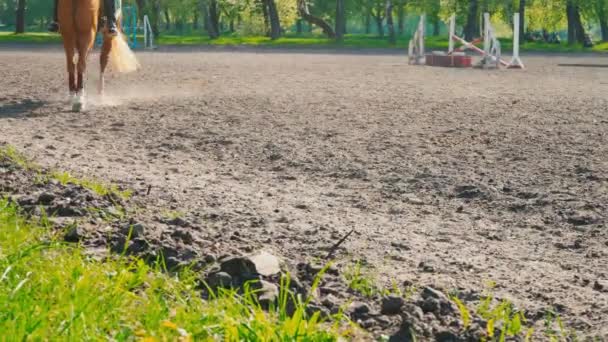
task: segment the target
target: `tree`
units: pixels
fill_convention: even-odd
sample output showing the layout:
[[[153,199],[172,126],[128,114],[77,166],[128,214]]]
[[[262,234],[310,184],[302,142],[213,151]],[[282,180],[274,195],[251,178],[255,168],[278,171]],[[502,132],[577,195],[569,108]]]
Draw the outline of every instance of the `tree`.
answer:
[[[26,8],[26,0],[18,0],[16,12],[16,22],[15,20],[16,26],[15,33],[20,34],[25,32],[25,22],[26,20],[25,16]]]
[[[478,20],[479,8],[479,4],[478,0],[469,0],[469,5],[467,14],[467,18],[466,25],[464,31],[465,39],[469,41],[474,40],[477,36],[479,32],[479,24]]]
[[[345,0],[336,0],[336,12],[335,29],[336,39],[340,41],[343,40],[344,35],[346,32],[346,17]]]
[[[585,31],[582,23],[579,4],[577,0],[567,0],[566,7],[566,13],[568,24],[568,44],[572,45],[577,42],[583,44],[585,41]]]
[[[279,14],[275,0],[263,0],[264,5],[267,9],[268,17],[269,15],[270,31],[270,37],[273,41],[281,37],[281,28]]]
[[[219,27],[219,17],[217,5],[217,0],[201,0],[200,5],[205,28],[210,39],[214,39],[218,38],[220,34]]]
[[[372,0],[370,8],[370,13],[372,17],[376,23],[378,34],[380,37],[384,37],[384,25],[383,25],[386,14],[385,4],[384,0]]]
[[[331,26],[327,22],[321,18],[311,14],[309,8],[307,0],[298,0],[297,5],[298,11],[301,17],[305,20],[311,25],[315,25],[321,28],[326,35],[330,38],[335,38],[336,36],[335,32]]]
[[[519,37],[521,42],[525,41],[524,40],[525,32],[526,10],[525,12],[526,6],[526,0],[520,0],[519,2],[519,6],[518,10],[520,19],[519,26]]]
[[[389,43],[394,45],[397,42],[393,19],[393,5],[392,0],[386,0],[386,13],[385,15],[387,23],[387,26],[389,34]]]

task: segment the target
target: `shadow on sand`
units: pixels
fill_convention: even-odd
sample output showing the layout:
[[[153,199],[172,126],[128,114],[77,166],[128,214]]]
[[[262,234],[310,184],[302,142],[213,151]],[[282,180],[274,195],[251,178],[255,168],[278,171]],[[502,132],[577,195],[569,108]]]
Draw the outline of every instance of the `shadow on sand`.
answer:
[[[19,102],[4,103],[0,103],[0,119],[11,118],[18,118],[28,116],[32,111],[37,109],[41,107],[47,103],[43,101],[27,99]]]

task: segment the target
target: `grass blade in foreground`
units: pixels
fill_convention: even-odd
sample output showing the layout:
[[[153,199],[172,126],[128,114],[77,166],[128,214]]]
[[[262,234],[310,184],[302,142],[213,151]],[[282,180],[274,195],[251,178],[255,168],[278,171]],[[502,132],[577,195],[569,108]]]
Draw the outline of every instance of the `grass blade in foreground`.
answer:
[[[193,340],[318,341],[336,341],[340,333],[337,328],[317,321],[317,317],[307,317],[304,310],[299,310],[291,317],[280,312],[266,312],[242,299],[247,297],[227,292],[208,302],[201,299],[196,288],[196,275],[187,273],[174,277],[157,272],[139,260],[118,257],[101,262],[90,260],[79,247],[62,243],[54,239],[52,231],[23,218],[15,205],[4,199],[0,199],[0,329],[5,337],[16,340],[31,339],[106,339],[123,340],[131,338],[149,338],[161,340]]]

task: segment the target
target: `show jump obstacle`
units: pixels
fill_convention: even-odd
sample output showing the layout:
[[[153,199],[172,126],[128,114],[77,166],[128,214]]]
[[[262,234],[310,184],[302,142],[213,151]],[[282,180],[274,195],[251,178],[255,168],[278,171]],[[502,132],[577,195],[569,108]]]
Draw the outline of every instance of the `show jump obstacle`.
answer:
[[[523,69],[524,66],[519,55],[519,13],[515,13],[514,20],[513,56],[511,61],[507,62],[501,58],[501,46],[490,21],[490,17],[489,13],[484,13],[483,37],[470,42],[456,35],[456,16],[454,15],[450,18],[449,48],[447,53],[434,51],[430,54],[424,54],[424,16],[421,16],[421,21],[412,41],[410,41],[409,56],[410,64],[424,64],[432,66],[457,67],[472,67],[472,57],[466,54],[464,50],[471,50],[477,53],[481,56],[480,64],[485,68],[498,68],[502,66],[509,68]],[[475,45],[483,41],[483,50]],[[455,41],[463,45],[459,48],[455,48]]]

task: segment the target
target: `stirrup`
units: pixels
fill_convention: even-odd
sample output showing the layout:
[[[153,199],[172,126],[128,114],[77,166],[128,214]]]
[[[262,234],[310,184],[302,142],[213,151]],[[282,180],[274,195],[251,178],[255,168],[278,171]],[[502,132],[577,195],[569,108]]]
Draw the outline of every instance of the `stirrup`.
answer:
[[[112,36],[117,36],[118,34],[118,29],[116,24],[114,23],[113,25],[112,23],[108,21],[107,27],[109,35]]]

